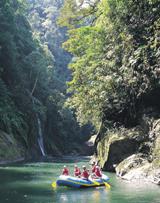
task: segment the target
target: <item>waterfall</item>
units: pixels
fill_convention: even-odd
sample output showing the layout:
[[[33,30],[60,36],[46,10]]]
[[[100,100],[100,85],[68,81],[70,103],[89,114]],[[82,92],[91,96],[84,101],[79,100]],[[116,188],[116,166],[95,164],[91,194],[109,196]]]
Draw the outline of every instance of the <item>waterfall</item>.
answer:
[[[42,130],[41,121],[37,112],[35,112],[36,118],[37,118],[38,132],[38,137],[37,141],[41,152],[42,156],[46,156],[46,154],[44,148],[44,144]],[[31,94],[29,91],[28,93],[31,98],[33,104],[33,108],[35,105],[41,105],[40,101],[32,95]]]
[[[43,156],[46,156],[44,148],[44,144],[42,130],[40,118],[37,116],[38,126],[38,144],[40,149]]]

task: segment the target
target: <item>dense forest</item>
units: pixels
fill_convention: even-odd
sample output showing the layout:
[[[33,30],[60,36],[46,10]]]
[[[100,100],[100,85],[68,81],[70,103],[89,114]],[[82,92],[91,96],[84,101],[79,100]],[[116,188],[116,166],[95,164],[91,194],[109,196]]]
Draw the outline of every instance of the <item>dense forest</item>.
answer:
[[[62,43],[67,39],[66,36],[67,29],[66,28],[62,28],[57,25],[57,19],[60,14],[60,9],[63,5],[63,0],[56,1],[54,0],[50,0],[46,1],[42,0],[37,1],[33,0],[28,0],[28,19],[32,28],[33,34],[33,35],[36,39],[40,40],[42,44],[46,45],[51,52],[54,58],[55,71],[54,69],[55,76],[54,74],[55,79],[59,85],[58,88],[63,88],[63,86],[66,86],[66,80],[69,80],[70,76],[70,73],[68,68],[67,68],[69,61],[70,63],[71,58],[70,54],[63,49],[62,47]]]
[[[89,130],[89,126],[80,127],[75,118],[74,112],[64,105],[67,96],[66,91],[66,86],[65,82],[70,76],[70,72],[67,68],[67,65],[70,60],[71,56],[60,47],[65,38],[66,28],[59,28],[56,24],[56,20],[59,14],[59,10],[64,1],[49,0],[51,1],[40,1],[2,0],[0,3],[0,54],[0,134],[1,146],[0,155],[1,159],[25,156],[27,157],[48,154],[56,155],[56,154],[72,152],[76,147],[73,142],[81,143],[87,140],[85,136],[84,130]],[[7,148],[8,154],[6,153]]]
[[[66,0],[59,20],[60,26],[69,26],[69,38],[62,46],[74,56],[73,60],[70,66],[73,76],[72,80],[68,83],[70,92],[74,94],[69,99],[71,106],[76,107],[77,116],[82,123],[86,123],[91,120],[96,126],[102,119],[112,123],[117,122],[126,125],[135,125],[139,111],[146,105],[160,106],[157,100],[159,96],[160,81],[159,56],[159,41],[160,5],[158,0],[128,1],[121,0],[119,1],[113,0],[103,1],[82,1],[77,5],[74,0]]]

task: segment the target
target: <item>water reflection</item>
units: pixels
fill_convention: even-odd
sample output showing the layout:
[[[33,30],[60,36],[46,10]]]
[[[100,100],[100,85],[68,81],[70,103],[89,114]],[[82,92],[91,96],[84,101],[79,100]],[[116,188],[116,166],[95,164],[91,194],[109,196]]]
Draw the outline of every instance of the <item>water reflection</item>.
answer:
[[[78,189],[72,189],[66,188],[64,187],[63,191],[61,187],[61,189],[56,189],[58,190],[53,192],[55,193],[53,195],[56,201],[56,202],[73,203],[97,203],[108,202],[108,192],[110,192],[103,187],[96,188]]]
[[[92,198],[94,200],[98,203],[100,202],[100,192],[98,190],[94,190],[96,191],[93,191]]]

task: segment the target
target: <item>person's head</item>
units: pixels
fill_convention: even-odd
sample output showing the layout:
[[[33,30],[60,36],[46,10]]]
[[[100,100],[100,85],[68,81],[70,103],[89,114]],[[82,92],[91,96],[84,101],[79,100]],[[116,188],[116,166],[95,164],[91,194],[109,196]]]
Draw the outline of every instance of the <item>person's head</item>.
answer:
[[[73,166],[76,168],[78,168],[78,166],[76,165]]]
[[[63,168],[66,168],[66,165],[64,165]]]
[[[86,170],[86,166],[84,165],[82,166],[83,170]]]
[[[94,160],[92,163],[92,165],[93,167],[96,163]]]

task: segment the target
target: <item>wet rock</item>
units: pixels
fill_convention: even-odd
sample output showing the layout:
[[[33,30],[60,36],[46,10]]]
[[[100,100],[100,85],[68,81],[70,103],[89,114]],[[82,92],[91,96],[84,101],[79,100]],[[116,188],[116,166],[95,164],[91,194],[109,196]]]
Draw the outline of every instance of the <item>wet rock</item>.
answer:
[[[102,135],[101,138],[97,145],[97,155],[96,157],[99,161],[100,165],[104,170],[109,171],[116,171],[116,175],[124,179],[132,181],[136,180],[149,181],[154,183],[160,185],[160,119],[144,116],[143,116],[143,121],[139,122],[139,126],[129,129],[121,128],[108,131],[106,133],[103,137]]]
[[[116,172],[117,176],[122,177],[124,179],[129,180],[134,179],[138,179],[146,177],[146,171],[143,169],[149,167],[149,163],[143,156],[143,154],[135,154],[122,161],[116,168]]]
[[[138,150],[139,144],[136,140],[132,139],[125,138],[121,140],[118,140],[112,143],[109,147],[109,151],[108,158],[104,165],[104,167],[107,171],[111,171],[112,172],[116,169],[113,167],[129,156],[134,153]]]
[[[154,183],[158,185],[160,185],[160,169],[153,169],[149,176],[149,180]]]
[[[99,160],[101,167],[105,170],[113,172],[115,171],[115,166],[131,155],[137,152],[144,137],[141,131],[136,129],[128,130],[123,128],[123,129],[120,130],[116,132],[110,132],[98,143],[97,150],[98,154],[97,159]]]

